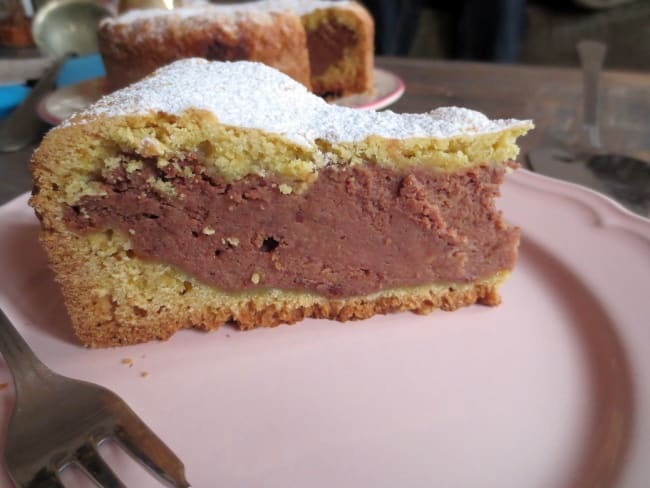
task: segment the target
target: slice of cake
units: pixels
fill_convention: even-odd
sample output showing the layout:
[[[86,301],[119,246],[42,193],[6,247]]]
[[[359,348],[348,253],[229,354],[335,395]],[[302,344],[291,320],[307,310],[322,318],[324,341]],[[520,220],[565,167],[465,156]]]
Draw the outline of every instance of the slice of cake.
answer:
[[[373,89],[374,43],[374,22],[368,11],[360,3],[348,1],[296,0],[278,0],[278,3],[299,14],[305,28],[311,75],[310,79],[313,92],[326,97],[338,97],[358,93],[370,93]]]
[[[196,57],[212,60],[248,60],[262,62],[283,72],[310,88],[310,71],[305,32],[299,17],[285,8],[253,8],[247,4],[215,5],[190,6],[173,10],[155,9],[130,11],[116,18],[103,19],[98,29],[98,45],[106,69],[107,87],[111,91],[126,86],[143,78],[159,68],[177,60]]]
[[[175,62],[140,82],[106,97],[48,133],[31,162],[35,190],[31,203],[42,223],[41,238],[63,291],[65,302],[79,339],[87,346],[111,346],[167,338],[180,328],[213,329],[226,322],[245,328],[293,323],[309,316],[347,321],[405,309],[423,314],[438,308],[450,310],[477,302],[497,304],[497,288],[514,266],[520,232],[504,223],[493,202],[518,150],[514,140],[532,127],[530,121],[490,120],[480,113],[460,108],[441,108],[421,115],[361,111],[330,105],[290,78],[262,64],[246,62],[223,63],[194,59]]]
[[[374,26],[372,18],[365,8],[356,2],[312,0],[265,0],[263,1],[222,5],[193,5],[172,10],[156,9],[130,11],[118,17],[103,20],[98,31],[98,44],[106,67],[108,88],[112,90],[123,87],[144,77],[156,69],[179,59],[201,57],[210,60],[245,60],[258,61],[277,68],[322,96],[337,96],[373,91],[373,72]]]

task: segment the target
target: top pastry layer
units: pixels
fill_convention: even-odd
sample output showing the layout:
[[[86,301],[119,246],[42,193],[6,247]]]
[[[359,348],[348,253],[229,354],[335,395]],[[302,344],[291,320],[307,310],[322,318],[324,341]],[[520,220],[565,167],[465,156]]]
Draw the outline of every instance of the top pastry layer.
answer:
[[[291,78],[272,68],[253,62],[211,62],[201,59],[188,59],[172,63],[139,82],[105,97],[87,109],[77,114],[52,131],[45,142],[54,145],[72,136],[67,131],[83,133],[84,139],[103,141],[100,147],[92,142],[93,150],[85,149],[85,156],[69,154],[56,156],[60,161],[69,159],[72,166],[83,164],[86,171],[93,171],[116,151],[157,158],[162,165],[184,157],[189,151],[198,154],[202,164],[226,180],[237,180],[249,174],[264,176],[271,174],[298,182],[314,181],[320,168],[333,165],[377,164],[386,167],[424,167],[443,172],[473,167],[483,163],[496,164],[513,159],[518,153],[516,139],[533,127],[529,120],[491,120],[479,112],[455,107],[439,108],[424,114],[399,114],[389,111],[363,111],[328,104]]]
[[[113,116],[159,112],[178,115],[189,109],[202,109],[210,112],[223,124],[241,128],[257,129],[282,136],[293,142],[310,147],[319,139],[335,144],[361,141],[372,135],[388,139],[421,138],[446,139],[461,136],[479,136],[484,134],[508,131],[520,134],[533,127],[531,121],[510,119],[491,120],[481,113],[469,109],[453,107],[439,108],[424,114],[397,114],[391,111],[363,111],[329,104],[311,93],[302,85],[275,69],[253,62],[209,62],[201,58],[180,60],[158,70],[150,77],[105,97],[67,122],[80,123],[87,119],[99,116]]]

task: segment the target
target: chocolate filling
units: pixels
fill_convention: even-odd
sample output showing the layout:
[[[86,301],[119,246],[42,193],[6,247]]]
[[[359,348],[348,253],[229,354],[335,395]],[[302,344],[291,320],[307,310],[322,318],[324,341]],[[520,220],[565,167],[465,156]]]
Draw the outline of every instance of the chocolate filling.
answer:
[[[325,73],[329,66],[337,62],[343,57],[346,47],[355,45],[357,41],[357,35],[352,29],[333,21],[320,24],[318,28],[312,31],[307,31],[307,43],[309,55],[310,68],[312,76],[319,76]]]
[[[493,203],[505,171],[503,166],[484,166],[453,173],[438,173],[419,168],[399,170],[368,164],[344,168],[325,168],[307,190],[299,194],[277,181],[252,175],[230,184],[204,174],[193,155],[162,168],[156,167],[156,161],[125,154],[124,160],[141,159],[144,168],[128,173],[126,163],[100,176],[108,196],[83,196],[74,207],[66,207],[64,217],[68,226],[78,232],[91,232],[111,228],[130,233],[134,254],[140,258],[174,265],[206,283],[230,292],[259,287],[309,291],[332,298],[367,294],[389,288],[437,283],[466,283],[514,266],[519,230],[505,225]]]
[[[209,60],[226,61],[234,61],[250,58],[250,43],[243,38],[233,38],[218,31],[215,31],[212,38],[207,39],[207,42],[203,48],[204,52],[203,57]],[[179,55],[179,59],[184,56]]]

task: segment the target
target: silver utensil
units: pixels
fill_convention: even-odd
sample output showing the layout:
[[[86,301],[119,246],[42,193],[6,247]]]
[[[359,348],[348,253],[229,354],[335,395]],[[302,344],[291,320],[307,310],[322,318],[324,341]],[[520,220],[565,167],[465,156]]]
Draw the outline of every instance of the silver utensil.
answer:
[[[582,124],[577,133],[567,134],[563,146],[544,146],[533,149],[527,155],[528,164],[532,170],[546,175],[580,184],[610,196],[629,209],[645,217],[650,217],[650,163],[628,155],[611,153],[602,142],[600,126],[600,74],[606,54],[606,45],[596,41],[581,41],[577,46],[583,73],[583,115]]]
[[[36,112],[36,107],[42,96],[52,88],[62,65],[72,55],[83,55],[97,52],[96,28],[99,21],[110,14],[110,10],[91,0],[50,0],[35,15],[32,25],[33,38],[42,52],[55,58],[55,62],[43,75],[27,97],[0,125],[0,152],[11,152],[24,148],[37,139],[42,129],[42,124]]]
[[[37,105],[39,101],[46,93],[50,91],[54,84],[61,67],[67,58],[67,56],[56,61],[44,74],[33,88],[24,101],[15,109],[11,113],[0,125],[0,152],[14,152],[26,147],[34,141],[35,141],[42,129],[43,123],[38,117],[36,110]]]
[[[607,49],[606,44],[595,41],[582,41],[577,44],[577,49],[579,56],[583,73],[583,127],[586,132],[588,139],[588,144],[595,149],[601,149],[602,145],[600,135],[599,116],[600,108],[600,73],[603,67]]]
[[[16,396],[14,412],[10,419],[5,447],[5,461],[11,477],[19,487],[28,488],[64,487],[57,473],[72,463],[76,463],[101,486],[120,488],[125,486],[97,452],[97,446],[108,438],[116,439],[129,453],[162,481],[174,487],[190,487],[184,476],[184,465],[173,453],[116,394],[100,386],[58,375],[46,367],[33,353],[2,311],[0,309],[0,351],[13,375]]]
[[[118,6],[118,10],[120,14],[124,13],[131,10],[156,9],[164,9],[171,10],[179,7],[183,4],[182,0],[120,0]]]

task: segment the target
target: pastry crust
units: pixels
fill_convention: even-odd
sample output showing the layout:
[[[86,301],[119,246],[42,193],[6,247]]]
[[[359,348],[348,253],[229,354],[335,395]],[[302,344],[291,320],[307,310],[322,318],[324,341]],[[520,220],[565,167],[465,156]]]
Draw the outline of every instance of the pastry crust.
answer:
[[[510,275],[507,270],[471,284],[437,284],[390,290],[363,296],[333,300],[307,293],[267,290],[251,293],[230,294],[201,283],[178,270],[162,264],[145,262],[129,256],[128,250],[116,250],[110,255],[111,245],[105,233],[91,238],[62,233],[45,228],[40,236],[62,289],[64,300],[76,334],[86,347],[111,347],[167,339],[180,329],[191,328],[214,330],[224,324],[231,324],[243,329],[293,324],[307,318],[329,319],[343,322],[368,318],[374,315],[408,311],[425,315],[437,309],[450,311],[476,303],[494,306],[501,302],[497,287]]]

